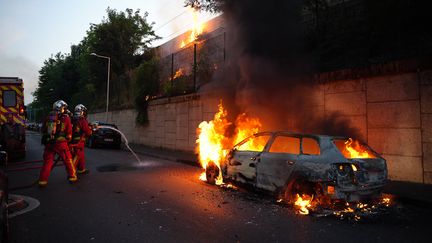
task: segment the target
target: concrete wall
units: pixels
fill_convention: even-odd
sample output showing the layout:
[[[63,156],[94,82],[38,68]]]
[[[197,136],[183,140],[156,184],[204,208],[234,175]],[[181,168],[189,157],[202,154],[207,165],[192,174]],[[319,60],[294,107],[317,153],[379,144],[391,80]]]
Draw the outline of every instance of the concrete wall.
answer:
[[[432,72],[424,72],[420,73],[410,73],[352,80],[333,81],[318,85],[314,96],[319,100],[318,109],[326,114],[337,111],[345,118],[351,121],[354,126],[359,129],[362,139],[383,156],[387,161],[390,179],[432,184]],[[110,112],[109,120],[117,124],[121,130],[125,132],[131,142],[160,147],[179,150],[194,151],[196,138],[196,129],[201,121],[212,119],[217,110],[218,98],[207,94],[201,96],[195,95],[184,96],[151,101],[149,108],[150,125],[146,126],[135,125],[135,110],[127,110]],[[90,120],[104,120],[104,113],[90,114]]]
[[[195,149],[196,133],[199,123],[205,120],[212,120],[215,113],[217,112],[218,98],[209,95],[204,99],[197,95],[189,95],[155,100],[150,103],[148,110],[149,120],[149,124],[144,126],[135,123],[136,114],[136,110],[124,110],[109,112],[108,121],[116,124],[121,131],[124,132],[130,142],[152,146],[193,152]],[[97,113],[95,114],[89,114],[88,121],[105,121],[105,113]]]
[[[420,75],[420,95],[421,99],[420,106],[421,117],[422,135],[421,133],[422,140],[423,158],[424,180],[425,183],[432,184],[432,72],[425,72]]]

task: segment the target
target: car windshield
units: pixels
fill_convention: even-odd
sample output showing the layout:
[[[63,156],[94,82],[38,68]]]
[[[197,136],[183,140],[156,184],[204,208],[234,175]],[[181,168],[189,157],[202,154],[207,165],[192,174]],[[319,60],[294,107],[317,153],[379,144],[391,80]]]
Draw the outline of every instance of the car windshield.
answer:
[[[349,159],[360,158],[374,158],[378,157],[375,154],[367,145],[363,144],[357,140],[355,140],[351,138],[346,138],[348,139],[334,139],[333,141],[336,146],[345,158]]]
[[[268,141],[270,137],[270,135],[259,135],[255,136],[252,136],[244,140],[234,147],[238,150],[241,151],[254,151],[258,152],[263,151],[264,148]]]

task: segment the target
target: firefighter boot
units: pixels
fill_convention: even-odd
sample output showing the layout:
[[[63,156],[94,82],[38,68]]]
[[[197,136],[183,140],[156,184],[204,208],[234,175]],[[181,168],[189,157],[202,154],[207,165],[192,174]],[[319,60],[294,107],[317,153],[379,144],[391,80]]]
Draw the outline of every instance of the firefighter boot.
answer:
[[[68,177],[68,179],[69,183],[73,184],[77,182],[77,177],[76,176],[74,177]]]
[[[47,181],[39,180],[38,183],[39,187],[44,188],[42,187],[46,187],[48,182]]]
[[[77,172],[77,174],[82,175],[88,174],[90,171],[88,169],[84,169],[82,170],[78,169]]]

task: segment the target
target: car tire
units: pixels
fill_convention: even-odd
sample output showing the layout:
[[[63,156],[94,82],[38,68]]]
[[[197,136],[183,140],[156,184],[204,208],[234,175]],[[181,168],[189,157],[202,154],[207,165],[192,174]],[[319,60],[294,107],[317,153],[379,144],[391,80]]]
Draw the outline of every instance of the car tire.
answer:
[[[293,180],[289,183],[287,185],[284,191],[284,193],[283,197],[285,201],[286,202],[290,204],[294,203],[296,199],[297,194],[301,195],[306,194],[315,199],[317,199],[318,196],[316,191],[316,187],[315,183],[310,182],[304,179],[299,178],[294,180]]]
[[[219,176],[220,172],[219,168],[212,162],[208,164],[206,168],[206,177],[207,183],[214,185],[216,184],[216,181]]]

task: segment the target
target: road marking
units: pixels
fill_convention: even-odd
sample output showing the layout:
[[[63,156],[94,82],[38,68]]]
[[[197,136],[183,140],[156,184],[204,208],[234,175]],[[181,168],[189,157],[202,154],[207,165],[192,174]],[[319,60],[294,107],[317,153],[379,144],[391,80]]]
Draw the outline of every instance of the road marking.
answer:
[[[37,208],[40,204],[40,202],[36,199],[31,197],[23,196],[24,195],[9,194],[9,198],[13,198],[22,199],[29,205],[23,209],[13,213],[7,215],[9,219],[17,216],[31,211]]]

